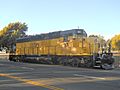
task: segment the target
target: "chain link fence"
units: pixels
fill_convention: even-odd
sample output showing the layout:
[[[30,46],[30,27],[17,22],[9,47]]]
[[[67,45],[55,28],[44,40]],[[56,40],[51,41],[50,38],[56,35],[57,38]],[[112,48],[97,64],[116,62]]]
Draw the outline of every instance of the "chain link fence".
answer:
[[[115,68],[120,68],[120,56],[114,56],[115,61],[114,64]]]
[[[120,52],[116,51],[114,51],[113,54],[113,56],[115,60],[114,64],[115,68],[120,68]]]

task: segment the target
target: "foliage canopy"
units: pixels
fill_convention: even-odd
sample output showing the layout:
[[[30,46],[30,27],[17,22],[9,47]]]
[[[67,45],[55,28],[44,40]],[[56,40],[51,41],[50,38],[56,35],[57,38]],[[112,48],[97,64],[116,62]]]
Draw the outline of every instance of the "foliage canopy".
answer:
[[[16,22],[14,23],[10,23],[1,30],[0,31],[0,43],[1,47],[5,47],[9,50],[11,50],[15,45],[17,37],[18,38],[26,36],[26,32],[28,29],[27,25],[25,24],[27,23]]]
[[[111,40],[112,48],[114,50],[120,50],[120,33],[119,35],[115,35]]]

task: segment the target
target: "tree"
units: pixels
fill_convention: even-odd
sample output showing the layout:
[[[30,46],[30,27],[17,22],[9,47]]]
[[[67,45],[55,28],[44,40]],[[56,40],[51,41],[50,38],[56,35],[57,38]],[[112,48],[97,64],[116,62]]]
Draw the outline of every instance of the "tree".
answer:
[[[111,40],[112,50],[119,50],[118,45],[119,45],[120,37],[120,33],[119,35],[115,35],[114,38],[113,36]]]
[[[95,49],[99,51],[102,51],[103,49],[104,48],[106,51],[106,48],[103,47],[107,47],[106,46],[106,42],[103,36],[99,35],[90,35],[89,38],[90,43],[95,43],[93,45],[94,49],[92,50],[96,50]],[[96,47],[97,47],[97,48],[96,49]]]
[[[120,41],[119,39],[116,43],[116,46],[119,51],[120,49]]]
[[[101,48],[105,46],[106,46],[106,42],[103,36],[99,35],[91,35],[88,37],[94,38],[97,43],[99,43]]]
[[[0,31],[0,44],[2,47],[6,47],[9,49],[7,50],[12,50],[16,43],[16,39],[22,37],[26,36],[26,32],[28,29],[27,25],[25,24],[27,23],[16,22],[15,23],[11,23],[9,24]]]

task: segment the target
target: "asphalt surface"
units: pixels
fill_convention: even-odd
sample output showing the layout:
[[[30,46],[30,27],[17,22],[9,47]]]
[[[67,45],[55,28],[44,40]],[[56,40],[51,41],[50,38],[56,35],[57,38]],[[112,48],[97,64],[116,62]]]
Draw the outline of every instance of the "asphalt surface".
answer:
[[[9,61],[5,60],[0,60],[0,90],[120,90],[120,69],[106,70],[96,69],[78,68],[66,66],[52,65],[34,64],[30,63],[14,62]]]

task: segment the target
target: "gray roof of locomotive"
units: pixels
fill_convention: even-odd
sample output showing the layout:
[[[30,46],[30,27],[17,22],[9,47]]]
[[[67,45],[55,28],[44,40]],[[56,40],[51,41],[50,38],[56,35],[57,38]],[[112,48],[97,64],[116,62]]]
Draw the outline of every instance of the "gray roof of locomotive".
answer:
[[[79,35],[87,37],[87,33],[83,30],[85,29],[73,29],[71,30],[59,31],[47,33],[45,34],[34,35],[21,38],[18,38],[17,40],[18,44],[19,42],[23,42],[34,41],[40,40],[44,40],[57,38],[62,37],[68,36]]]

